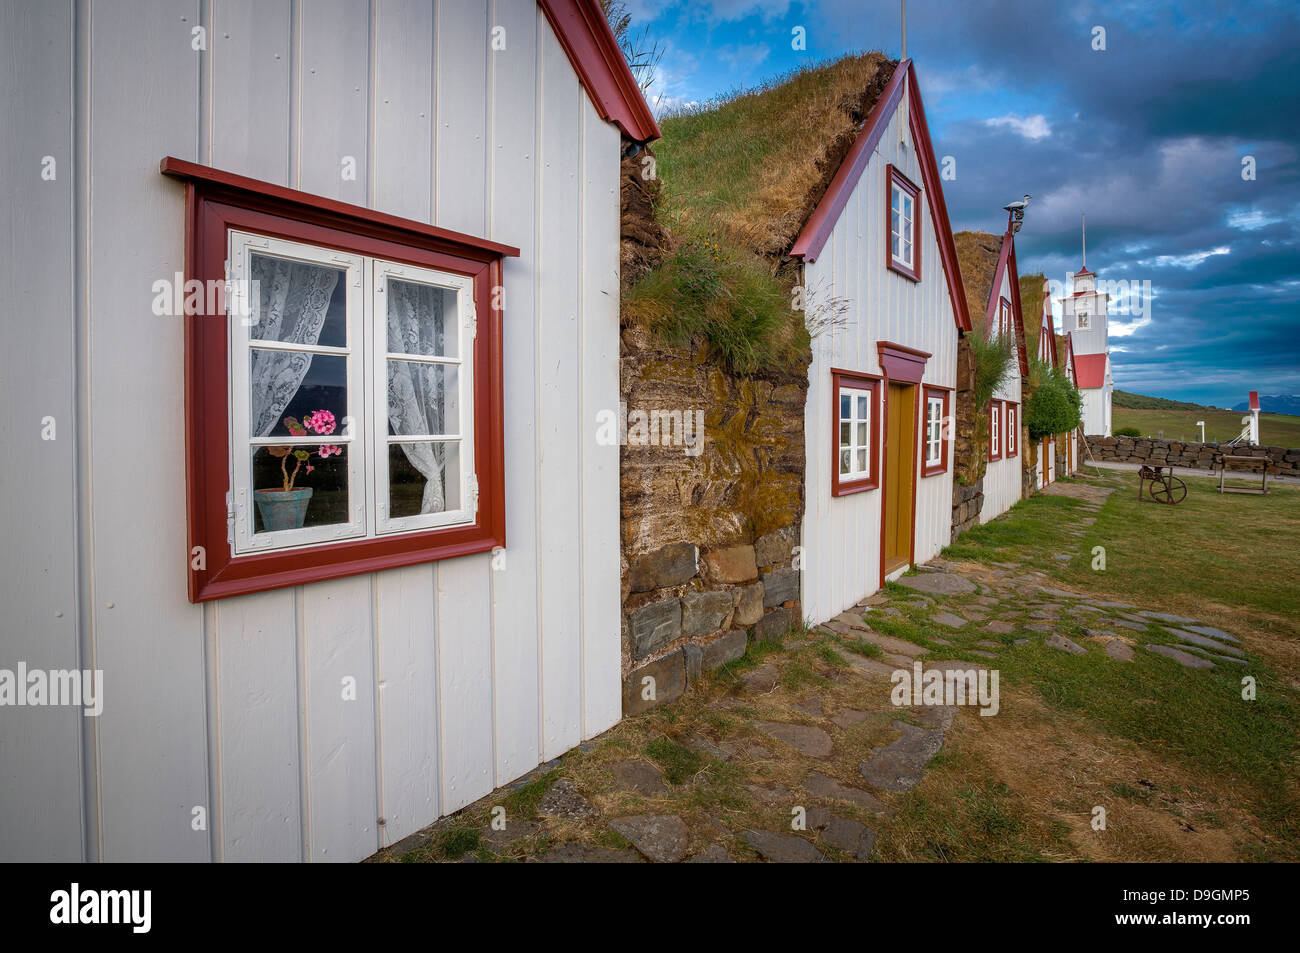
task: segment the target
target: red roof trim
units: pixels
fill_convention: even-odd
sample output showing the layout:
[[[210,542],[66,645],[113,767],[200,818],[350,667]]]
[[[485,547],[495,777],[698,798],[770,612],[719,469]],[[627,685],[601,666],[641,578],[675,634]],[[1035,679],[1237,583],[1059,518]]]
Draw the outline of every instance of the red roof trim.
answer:
[[[905,77],[911,60],[900,63],[849,150],[823,196],[803,227],[791,250],[791,255],[807,262],[815,261],[824,247],[849,198],[886,128],[889,120],[901,99]]]
[[[626,137],[638,142],[646,142],[660,138],[662,133],[645,98],[628,65],[597,0],[537,0],[586,90],[604,119],[617,125]]]
[[[913,138],[916,143],[932,219],[935,224],[935,235],[943,263],[955,320],[960,331],[971,331],[973,327],[966,303],[966,297],[949,217],[917,80],[910,59],[908,65],[911,78],[909,85],[910,125]],[[1023,344],[1023,328],[1020,337]]]
[[[970,332],[972,328],[950,223],[913,63],[910,59],[900,63],[816,208],[805,224],[791,251],[792,256],[811,263],[819,256],[901,99],[905,79],[911,79],[907,84],[910,110],[910,127],[922,172],[922,180],[948,285],[955,321],[959,330]]]
[[[1073,355],[1075,368],[1076,386],[1085,389],[1096,389],[1104,386],[1107,355],[1103,354]]]
[[[1008,281],[1011,290],[1013,314],[1018,338],[1018,361],[1023,382],[1028,376],[1029,370],[1023,319],[1022,302],[1020,294],[1018,270],[1013,235],[1007,232],[1004,236],[1004,242],[1009,249],[1007,264],[1009,271]]]
[[[1087,269],[1085,264],[1079,271],[1075,273],[1075,277],[1086,275],[1090,275],[1095,277],[1095,273]]]

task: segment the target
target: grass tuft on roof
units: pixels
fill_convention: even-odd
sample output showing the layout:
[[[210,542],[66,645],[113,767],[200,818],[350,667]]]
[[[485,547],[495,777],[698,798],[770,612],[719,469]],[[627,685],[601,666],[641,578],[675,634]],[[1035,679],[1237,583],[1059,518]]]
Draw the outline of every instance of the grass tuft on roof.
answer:
[[[985,329],[986,318],[1001,248],[1001,237],[989,233],[973,231],[962,231],[953,235],[970,315],[975,327]]]
[[[826,189],[898,64],[879,53],[866,53],[796,70],[754,89],[737,92],[661,120],[663,138],[653,146],[660,189],[655,198],[655,219],[669,232],[671,247],[656,268],[638,279],[624,294],[623,320],[646,327],[673,344],[701,343],[732,370],[742,374],[803,374],[811,357],[809,327],[825,320],[794,308],[797,269],[785,267],[787,253]]]

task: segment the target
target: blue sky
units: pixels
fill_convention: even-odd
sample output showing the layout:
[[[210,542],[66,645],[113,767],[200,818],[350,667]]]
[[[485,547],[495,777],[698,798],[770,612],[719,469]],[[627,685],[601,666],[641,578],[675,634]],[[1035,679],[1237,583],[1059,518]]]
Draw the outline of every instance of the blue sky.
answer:
[[[1068,2],[1029,0],[951,2],[912,0],[908,4],[908,54],[915,60],[937,155],[956,158],[957,177],[943,185],[954,229],[1002,230],[1005,204],[1028,192],[1033,196],[1017,246],[1022,270],[1040,270],[1061,282],[1080,265],[1080,212],[1088,213],[1088,266],[1104,279],[1151,283],[1152,299],[1147,315],[1113,315],[1111,342],[1117,388],[1231,407],[1252,391],[1300,395],[1300,5],[1268,2]],[[800,65],[870,48],[900,54],[899,3],[886,0],[627,0],[635,30],[645,29],[665,50],[651,94],[663,109],[696,102],[767,80]],[[805,28],[807,51],[792,50],[792,29]],[[1105,50],[1093,50],[1095,27],[1105,28]],[[1241,176],[1245,156],[1253,156],[1255,179]]]

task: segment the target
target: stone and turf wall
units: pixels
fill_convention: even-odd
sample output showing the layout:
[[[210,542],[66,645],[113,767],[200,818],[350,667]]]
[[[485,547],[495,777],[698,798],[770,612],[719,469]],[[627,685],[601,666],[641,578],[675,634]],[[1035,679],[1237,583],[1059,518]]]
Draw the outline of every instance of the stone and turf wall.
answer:
[[[1093,457],[1098,460],[1142,464],[1164,465],[1212,470],[1217,464],[1220,456],[1224,454],[1240,456],[1270,457],[1272,472],[1286,476],[1300,476],[1300,448],[1235,446],[1222,443],[1185,442],[1133,437],[1103,437],[1090,435],[1086,438]]]
[[[641,413],[703,412],[704,436],[698,447],[641,443],[633,425],[621,452],[621,495],[624,712],[631,715],[677,699],[701,673],[741,657],[751,639],[778,637],[802,621],[799,572],[796,561],[804,503],[804,414],[807,375],[737,376],[687,350],[668,348],[634,327],[623,332],[621,392],[629,422]],[[647,697],[646,676],[654,678],[653,698]]]

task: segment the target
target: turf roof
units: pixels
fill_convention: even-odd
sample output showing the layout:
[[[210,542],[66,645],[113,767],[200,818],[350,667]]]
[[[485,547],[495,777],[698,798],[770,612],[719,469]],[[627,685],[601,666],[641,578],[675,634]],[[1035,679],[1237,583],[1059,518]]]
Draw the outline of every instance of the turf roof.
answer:
[[[662,187],[658,218],[674,235],[710,235],[767,259],[777,259],[786,254],[823,194],[899,63],[876,51],[802,68],[759,86],[661,120],[664,138],[654,145]]]
[[[965,231],[954,234],[954,239],[969,311],[973,325],[979,327],[984,325],[1000,255],[1002,241],[1001,237],[984,232]]]

